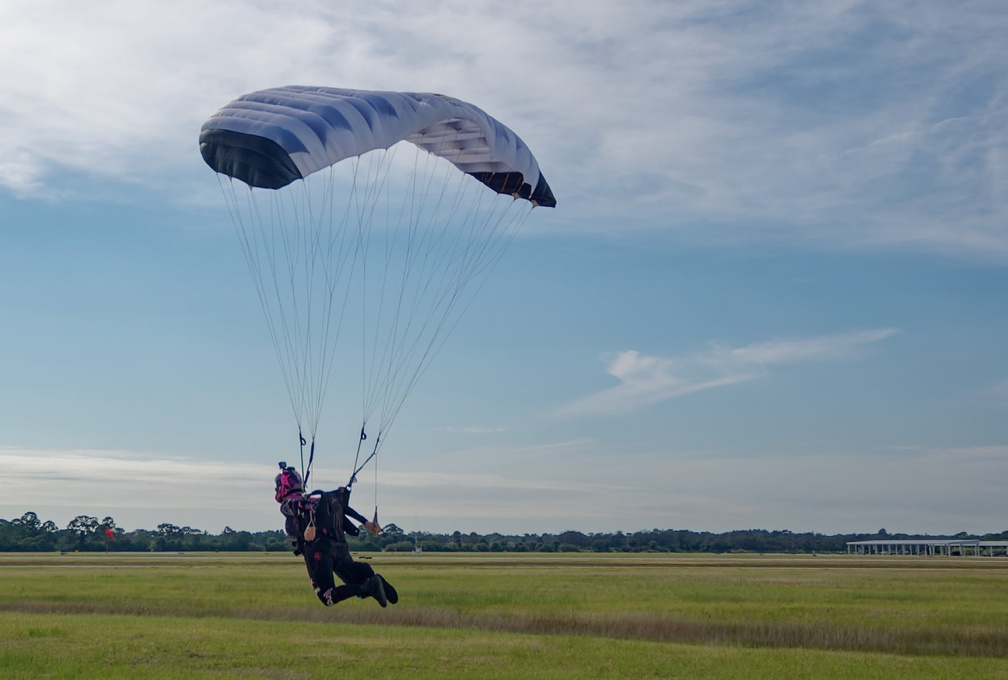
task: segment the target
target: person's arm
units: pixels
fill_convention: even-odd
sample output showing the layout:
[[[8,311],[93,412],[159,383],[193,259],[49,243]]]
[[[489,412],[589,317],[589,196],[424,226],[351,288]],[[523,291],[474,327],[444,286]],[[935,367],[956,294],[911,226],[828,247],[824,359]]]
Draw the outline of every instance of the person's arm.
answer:
[[[366,529],[376,535],[380,533],[381,529],[380,525],[367,519],[356,511],[348,506],[344,507],[344,515],[354,518],[363,524]]]
[[[344,507],[344,514],[349,517],[353,518],[361,523],[367,524],[368,522],[367,518],[362,515],[352,508],[348,506]]]

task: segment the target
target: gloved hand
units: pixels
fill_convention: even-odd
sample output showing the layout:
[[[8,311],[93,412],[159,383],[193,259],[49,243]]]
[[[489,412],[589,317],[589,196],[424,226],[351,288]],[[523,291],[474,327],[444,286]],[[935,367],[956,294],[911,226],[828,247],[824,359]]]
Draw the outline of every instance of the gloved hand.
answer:
[[[376,535],[380,533],[381,529],[380,525],[374,522],[368,521],[364,521],[364,527],[369,531]]]

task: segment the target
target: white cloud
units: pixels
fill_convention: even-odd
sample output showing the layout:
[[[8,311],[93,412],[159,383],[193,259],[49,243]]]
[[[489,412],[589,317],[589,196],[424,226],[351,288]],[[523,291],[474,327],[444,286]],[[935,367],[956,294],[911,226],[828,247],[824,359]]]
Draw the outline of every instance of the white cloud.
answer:
[[[1008,194],[1005,181],[1008,75],[1001,66],[1006,18],[997,1],[961,5],[869,2],[767,4],[748,0],[722,2],[639,0],[616,4],[557,1],[510,3],[508,12],[456,0],[414,7],[383,0],[364,7],[307,0],[294,13],[285,5],[244,0],[155,2],[139,0],[78,4],[43,0],[32,3],[5,3],[0,12],[0,185],[26,195],[59,193],[65,171],[151,185],[183,201],[208,179],[194,144],[200,124],[213,110],[241,92],[295,82],[378,88],[439,90],[472,101],[507,120],[535,148],[562,206],[553,218],[566,229],[674,228],[702,240],[781,239],[847,247],[900,247],[1008,258]]]
[[[896,331],[892,329],[879,329],[803,339],[773,341],[734,348],[713,345],[705,352],[685,357],[671,358],[644,356],[634,350],[621,352],[610,363],[607,372],[619,380],[619,384],[564,405],[556,413],[561,416],[587,416],[625,413],[655,403],[699,391],[731,385],[765,376],[770,367],[814,361],[832,360],[856,356],[868,346],[892,336]]]

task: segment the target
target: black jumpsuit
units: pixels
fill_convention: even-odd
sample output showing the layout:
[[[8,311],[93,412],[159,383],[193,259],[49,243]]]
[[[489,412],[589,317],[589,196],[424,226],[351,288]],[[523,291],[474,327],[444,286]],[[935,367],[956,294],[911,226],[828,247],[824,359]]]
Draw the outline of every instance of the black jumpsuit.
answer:
[[[369,564],[353,561],[344,534],[358,535],[358,529],[346,518],[350,517],[363,523],[367,519],[344,503],[349,494],[342,488],[332,492],[315,492],[302,503],[302,511],[298,513],[298,547],[303,555],[314,590],[321,601],[329,606],[355,596],[363,597],[374,594],[372,577],[376,574]],[[310,526],[315,526],[315,540],[305,540],[305,530]],[[336,587],[334,573],[344,584]]]

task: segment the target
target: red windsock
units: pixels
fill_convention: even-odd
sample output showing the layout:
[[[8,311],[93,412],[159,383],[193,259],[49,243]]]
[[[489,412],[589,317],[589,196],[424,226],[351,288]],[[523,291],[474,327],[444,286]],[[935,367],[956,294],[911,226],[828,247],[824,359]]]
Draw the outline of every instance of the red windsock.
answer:
[[[115,536],[113,530],[110,528],[105,528],[105,533],[110,540],[115,540]]]

